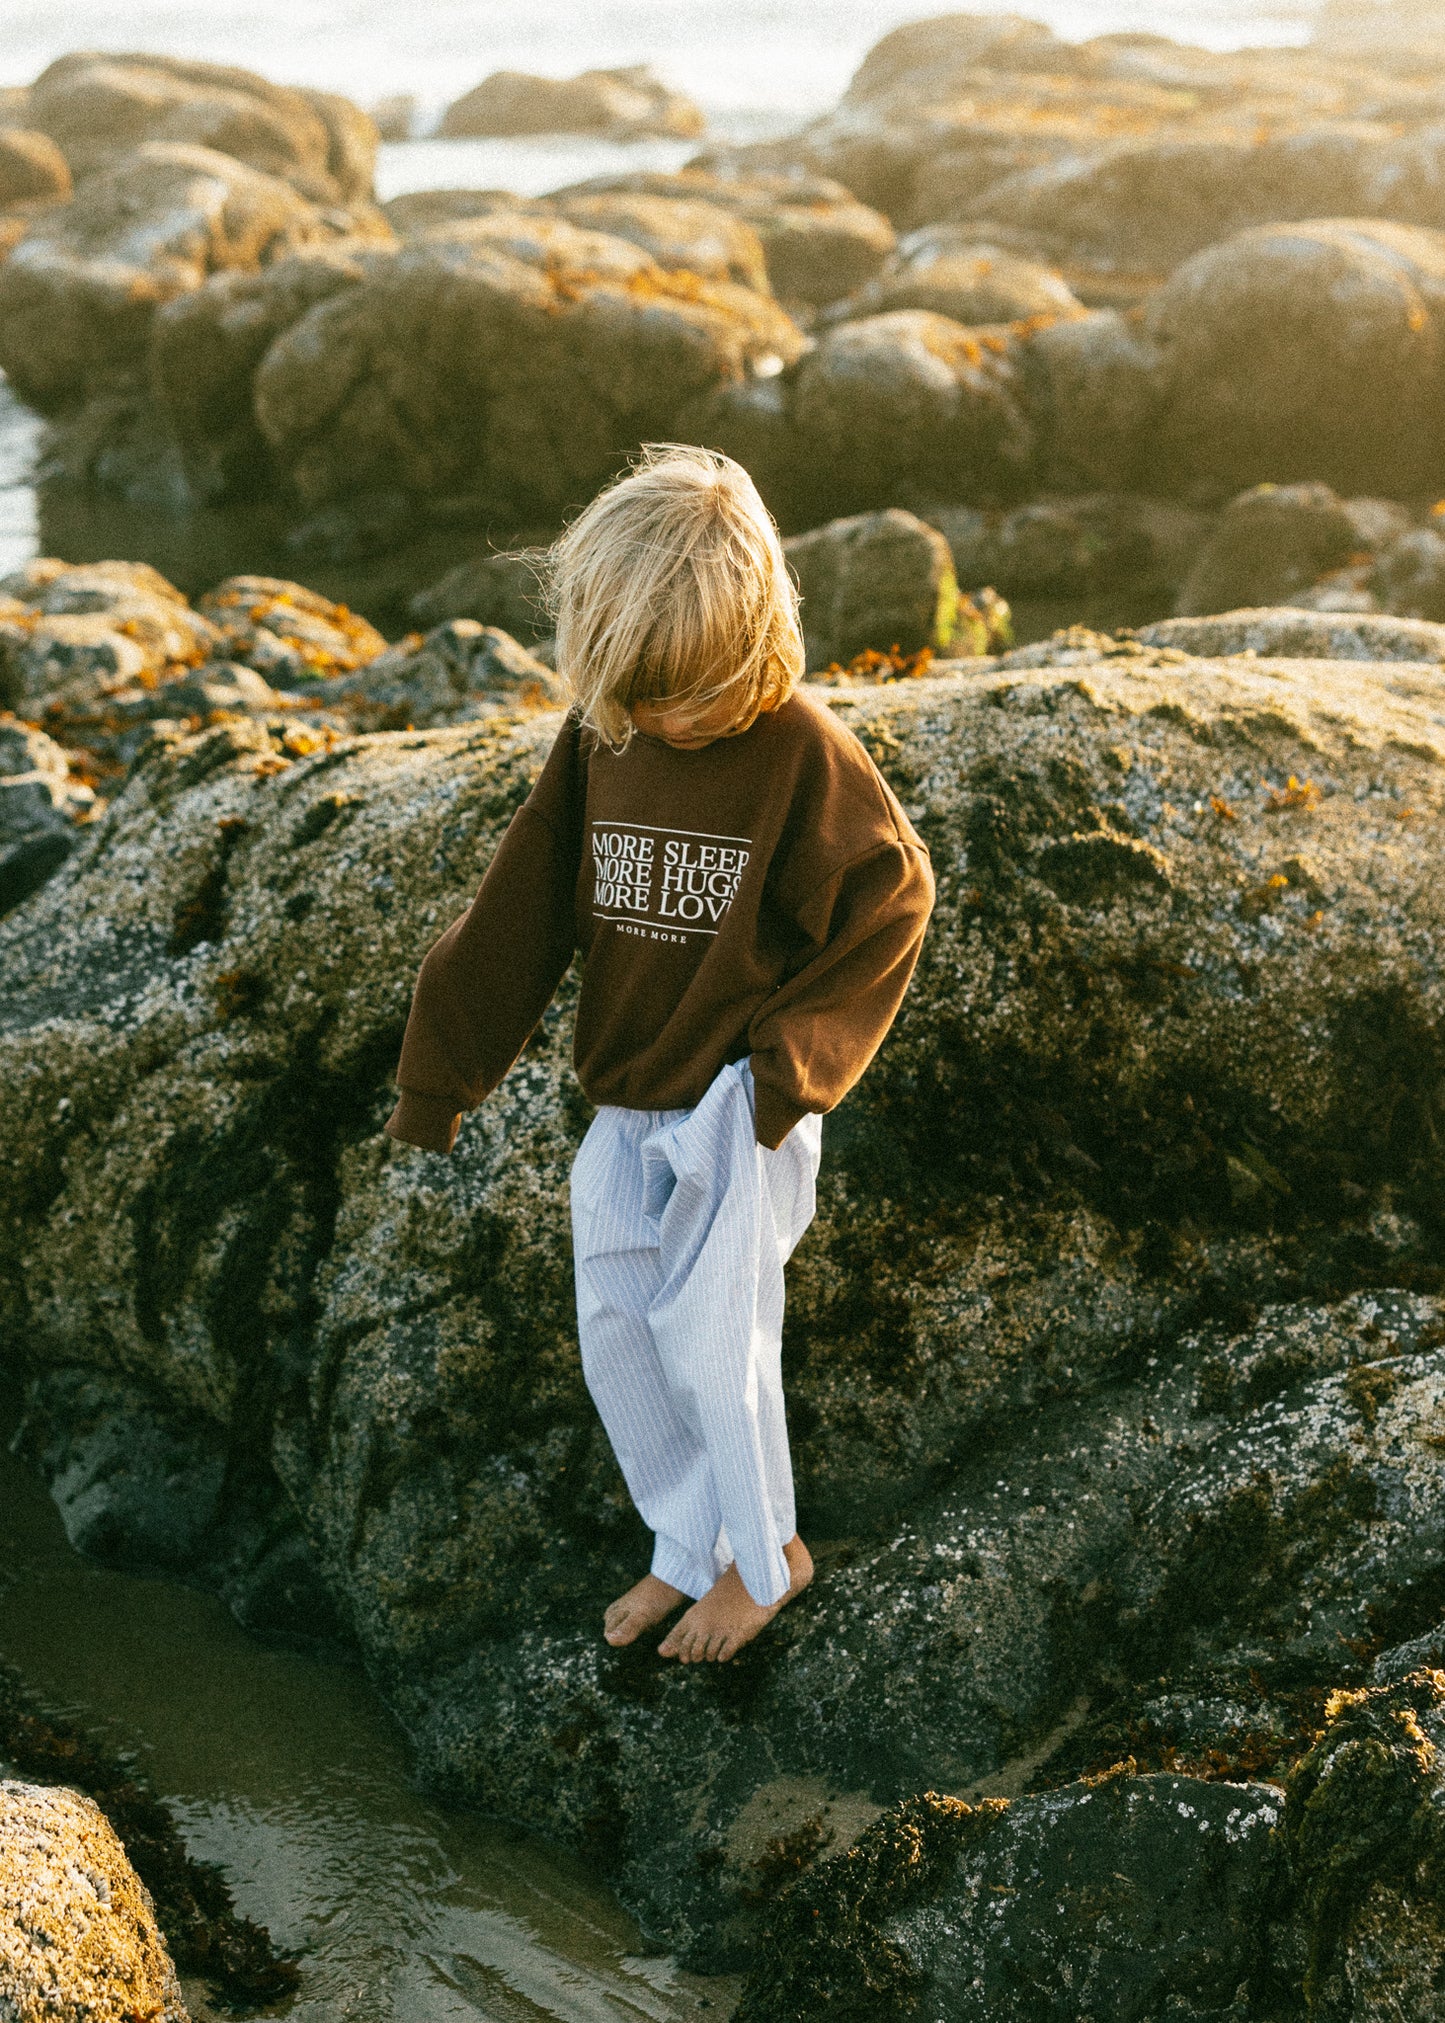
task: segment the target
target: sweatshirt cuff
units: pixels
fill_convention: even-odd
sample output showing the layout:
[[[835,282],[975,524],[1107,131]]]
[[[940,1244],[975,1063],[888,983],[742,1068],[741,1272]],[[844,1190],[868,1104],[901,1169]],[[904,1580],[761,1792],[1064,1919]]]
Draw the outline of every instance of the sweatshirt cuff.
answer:
[[[775,1151],[799,1121],[808,1113],[807,1109],[755,1077],[754,1098],[755,1133],[758,1144]]]
[[[461,1114],[448,1099],[402,1089],[396,1106],[384,1129],[392,1137],[425,1150],[445,1154],[451,1151],[457,1134]]]

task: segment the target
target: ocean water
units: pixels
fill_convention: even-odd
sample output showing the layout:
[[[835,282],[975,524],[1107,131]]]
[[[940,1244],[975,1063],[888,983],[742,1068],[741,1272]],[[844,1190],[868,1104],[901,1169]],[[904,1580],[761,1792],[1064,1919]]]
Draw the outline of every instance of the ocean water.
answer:
[[[783,124],[820,110],[837,97],[868,47],[893,26],[944,9],[925,0],[590,0],[586,6],[567,0],[376,0],[59,0],[27,10],[13,3],[1,11],[0,83],[25,83],[58,54],[77,48],[146,49],[243,64],[281,80],[330,87],[368,103],[387,93],[413,92],[428,116],[498,67],[565,75],[586,67],[651,61],[668,80],[693,94],[726,133],[760,118]],[[1116,29],[1149,30],[1216,47],[1308,40],[1317,0],[1014,0],[1015,6],[1073,39]]]

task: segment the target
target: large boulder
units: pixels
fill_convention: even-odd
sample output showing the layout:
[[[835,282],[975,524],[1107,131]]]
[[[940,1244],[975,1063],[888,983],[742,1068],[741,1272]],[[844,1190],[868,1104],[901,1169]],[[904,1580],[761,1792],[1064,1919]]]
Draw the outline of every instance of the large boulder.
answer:
[[[887,1812],[849,1851],[821,1867],[785,1897],[738,2011],[739,2023],[775,2023],[847,2009],[865,1989],[873,2016],[892,2019],[914,2014],[938,2023],[1069,2023],[1079,2016],[1107,2016],[1111,2023],[1155,2023],[1162,2015],[1188,2023],[1238,2014],[1237,1997],[1266,1978],[1268,1911],[1283,1863],[1276,1843],[1282,1796],[1269,1786],[1126,1774],[1049,1794],[971,1805],[930,1793]]]
[[[634,172],[598,178],[556,193],[555,201],[564,206],[577,196],[608,193],[646,194],[707,203],[747,222],[757,233],[762,244],[773,291],[783,300],[821,306],[851,293],[875,274],[897,243],[892,224],[876,210],[859,202],[845,186],[826,178],[762,172],[733,173],[723,164],[714,170],[696,165],[678,173]]]
[[[1437,622],[1445,621],[1445,537],[1437,524],[1404,531],[1378,555],[1369,579],[1370,589],[1384,610],[1404,616]]]
[[[0,625],[0,668],[12,701],[61,737],[75,720],[91,718],[108,697],[137,683],[153,685],[195,667],[222,645],[222,633],[202,614],[192,610],[174,586],[147,564],[105,563],[69,567],[54,558],[39,558],[4,581],[14,603]]]
[[[74,201],[42,216],[0,269],[0,365],[20,395],[44,413],[63,409],[143,369],[155,310],[222,269],[251,269],[311,241],[336,235],[290,184],[208,148],[183,143],[149,142],[91,177]]]
[[[67,201],[73,193],[72,178],[66,159],[49,135],[23,128],[0,128],[0,211],[19,205],[44,204]]]
[[[1404,2014],[1437,2023],[1445,1952],[1445,1852],[1439,1827],[1445,1674],[1416,1669],[1395,1685],[1336,1694],[1322,1732],[1284,1785],[1131,1774],[1128,1768],[1056,1792],[972,1806],[930,1794],[886,1812],[849,1851],[821,1865],[783,1896],[738,2011],[740,2023],[785,2023],[812,2013],[852,2013],[863,1990],[872,2016],[925,2015],[939,2023],[1028,2023],[1100,2013],[1124,2023],[1306,2013],[1340,2023],[1379,2023]]]
[[[738,283],[765,295],[771,290],[762,240],[745,218],[707,202],[637,192],[615,191],[577,194],[555,200],[558,213],[580,229],[610,234],[639,246],[664,269],[689,271],[707,280]]]
[[[258,575],[242,575],[225,579],[197,600],[197,616],[217,629],[221,656],[246,665],[280,687],[308,692],[315,681],[356,673],[386,651],[386,639],[364,617],[295,582]]]
[[[505,631],[464,617],[443,622],[421,639],[410,637],[377,657],[354,675],[337,677],[328,685],[342,701],[352,724],[361,729],[425,728],[467,722],[516,705],[519,700],[534,705],[562,701],[566,691],[553,672]]]
[[[1031,335],[1023,346],[1029,414],[1038,437],[1040,468],[1050,490],[1075,491],[1134,489],[1145,491],[1162,489],[1153,431],[1164,394],[1161,351],[1133,319],[1111,308],[1082,316],[1053,319]]]
[[[1173,502],[1130,493],[1102,492],[1043,497],[1004,512],[959,506],[931,508],[929,517],[949,541],[959,582],[966,589],[989,584],[1010,597],[1067,599],[1086,604],[1097,595],[1127,588],[1140,600],[1168,609],[1210,527],[1209,517]]]
[[[152,324],[148,358],[150,386],[162,424],[178,452],[192,499],[202,503],[262,496],[277,477],[254,411],[253,384],[256,370],[272,343],[317,304],[356,285],[393,249],[379,236],[341,239],[282,256],[257,271],[228,269],[160,306]]]
[[[1056,270],[1000,247],[981,242],[978,235],[943,230],[915,233],[901,243],[898,254],[844,306],[850,319],[897,309],[924,309],[971,326],[1079,315],[1082,305]]]
[[[1164,398],[1157,419],[1155,453],[1166,470],[1239,488],[1264,481],[1324,480],[1343,494],[1376,493],[1398,498],[1438,488],[1445,426],[1445,234],[1364,218],[1252,229],[1200,253],[1179,268],[1149,304],[1149,330],[1163,353]]]
[[[784,552],[801,594],[801,614],[810,671],[849,661],[869,649],[885,653],[895,647],[909,655],[927,647],[946,652],[953,639],[958,617],[958,586],[947,542],[938,531],[898,508],[838,520],[788,541]]]
[[[28,120],[58,143],[76,179],[92,176],[148,142],[171,142],[213,150],[287,182],[305,197],[322,204],[353,203],[370,198],[377,139],[373,123],[350,102],[328,93],[287,89],[245,69],[165,56],[77,52],[52,62],[30,89]]]
[[[1254,654],[1278,659],[1432,663],[1445,665],[1445,624],[1379,614],[1329,613],[1306,608],[1267,607],[1202,617],[1181,617],[1154,622],[1140,629],[1139,637],[1146,645],[1203,657]],[[1434,684],[1429,678],[1415,693],[1434,694]]]
[[[706,122],[699,108],[683,94],[667,87],[647,65],[591,70],[565,80],[513,71],[497,71],[447,107],[438,130],[443,137],[507,137],[559,133],[597,133],[619,141],[650,135],[687,139],[702,135]]]
[[[1388,125],[1352,122],[1259,135],[1163,136],[1121,141],[1080,158],[1075,154],[1007,177],[938,215],[983,230],[982,220],[1028,235],[1047,253],[1074,266],[1160,278],[1185,258],[1222,239],[1254,225],[1280,221],[1373,214],[1371,170],[1392,132]]]
[[[0,2011],[17,2023],[132,2023],[141,2016],[159,2023],[189,2023],[176,1972],[157,1924],[151,1898],[130,1864],[119,1840],[95,1801],[71,1789],[0,1780]]]
[[[1290,485],[1261,484],[1231,501],[1201,548],[1181,589],[1177,608],[1180,615],[1201,615],[1269,605],[1288,605],[1322,578],[1362,552],[1383,546],[1409,524],[1408,515],[1379,501],[1343,502],[1326,484],[1315,482]]]
[[[636,245],[550,219],[497,216],[439,229],[311,310],[272,343],[255,377],[256,412],[274,457],[306,504],[320,506],[372,490],[469,498],[503,525],[544,526],[614,473],[639,442],[668,437],[680,408],[718,385],[781,369],[804,348],[801,333],[772,301],[744,288],[668,274]]]
[[[915,507],[923,500],[997,501],[1019,493],[1029,474],[1036,444],[1024,404],[1015,343],[1005,332],[972,330],[926,310],[900,310],[837,326],[801,361],[793,387],[790,418],[810,483],[835,511],[897,504]]]
[[[1304,1755],[1331,1687],[1363,1688],[1372,1659],[1440,1621],[1442,1164],[1445,696],[1434,664],[1202,658],[1136,641],[1069,641],[932,680],[833,693],[930,843],[940,902],[903,1015],[859,1090],[829,1121],[818,1220],[790,1270],[789,1393],[804,1535],[824,1542],[816,1585],[733,1670],[702,1678],[599,1642],[599,1603],[634,1576],[646,1548],[583,1388],[572,1324],[565,1174],[588,1115],[567,1065],[570,982],[510,1076],[442,1161],[384,1138],[394,1060],[419,955],[466,900],[558,727],[526,702],[456,729],[301,742],[255,720],[152,741],[105,819],[0,932],[3,1031],[0,1304],[29,1383],[29,1448],[86,1495],[71,1516],[113,1559],[162,1536],[188,1466],[209,1471],[211,1531],[235,1502],[296,1527],[433,1785],[582,1848],[663,1938],[714,1964],[747,1957],[784,1879],[909,1794],[1093,1775],[1139,1749],[1141,1770],[1250,1779]],[[167,1466],[109,1490],[134,1425]],[[1179,1848],[1160,1856],[1160,1898],[1195,1886]]]

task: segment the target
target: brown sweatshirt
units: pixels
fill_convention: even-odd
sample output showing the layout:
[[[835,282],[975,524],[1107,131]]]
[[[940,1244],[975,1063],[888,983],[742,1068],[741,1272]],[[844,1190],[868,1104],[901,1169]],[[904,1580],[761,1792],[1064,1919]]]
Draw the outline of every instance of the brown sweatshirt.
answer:
[[[775,1148],[804,1114],[831,1110],[865,1070],[895,1016],[917,959],[934,892],[927,851],[860,743],[821,703],[801,693],[742,733],[687,752],[639,732],[621,755],[601,745],[569,715],[530,797],[512,819],[469,911],[444,933],[423,961],[397,1070],[401,1097],[386,1130],[430,1151],[450,1151],[460,1116],[496,1088],[534,1029],[578,949],[585,958],[573,1049],[578,1078],[592,1103],[642,1109],[693,1108],[726,1063],[751,1058],[759,1142]]]

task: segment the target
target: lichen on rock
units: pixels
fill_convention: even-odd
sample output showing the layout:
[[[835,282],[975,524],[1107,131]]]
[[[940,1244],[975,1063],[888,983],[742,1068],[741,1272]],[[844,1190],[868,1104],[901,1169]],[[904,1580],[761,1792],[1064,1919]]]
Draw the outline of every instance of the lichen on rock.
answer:
[[[0,1781],[0,2008],[17,2023],[129,2023],[142,2016],[160,2023],[188,2023],[179,1983],[156,1922],[150,1897],[128,1862],[122,1846],[94,1801],[68,1789]]]

